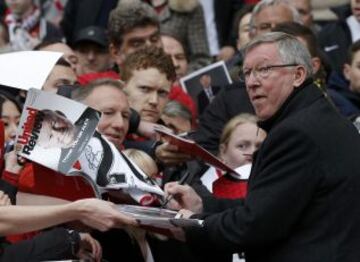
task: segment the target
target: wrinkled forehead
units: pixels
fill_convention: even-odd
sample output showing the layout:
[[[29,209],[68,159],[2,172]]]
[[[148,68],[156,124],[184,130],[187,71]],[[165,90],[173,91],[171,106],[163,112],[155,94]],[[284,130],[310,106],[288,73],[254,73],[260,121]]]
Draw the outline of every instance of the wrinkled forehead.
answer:
[[[171,83],[167,78],[166,73],[160,71],[158,68],[154,67],[150,67],[146,68],[141,68],[135,69],[132,71],[132,75],[130,78],[126,83],[125,87],[125,91],[128,90],[134,89],[140,86],[145,86],[150,87],[153,89],[163,89],[169,91],[171,87]]]
[[[273,63],[279,62],[281,61],[281,57],[279,52],[278,49],[277,43],[273,42],[269,43],[265,42],[266,43],[259,43],[246,49],[244,55],[244,59],[243,68],[257,66],[266,63],[268,64]]]
[[[293,13],[289,5],[285,4],[276,4],[278,5],[266,6],[253,16],[253,23],[255,27],[256,27],[262,24],[271,24],[276,25],[280,23],[286,22],[290,22],[294,21]]]
[[[185,52],[182,44],[176,39],[170,36],[166,35],[161,35],[161,39],[165,53],[170,53],[170,54],[174,53],[178,53],[185,54]]]
[[[88,106],[96,108],[100,105],[110,105],[114,103],[118,106],[130,110],[129,107],[128,99],[126,93],[122,90],[114,86],[106,84],[95,87],[87,97],[86,97],[84,101]]]

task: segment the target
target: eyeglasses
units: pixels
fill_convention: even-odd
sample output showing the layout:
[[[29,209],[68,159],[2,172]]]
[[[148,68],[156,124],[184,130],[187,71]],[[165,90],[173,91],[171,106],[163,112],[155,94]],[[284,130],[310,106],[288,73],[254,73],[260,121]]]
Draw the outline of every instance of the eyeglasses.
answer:
[[[253,76],[258,79],[263,79],[267,78],[270,74],[271,73],[271,69],[277,68],[290,67],[298,66],[298,64],[284,64],[280,65],[271,65],[253,68],[254,69],[249,69],[241,70],[239,74],[240,80],[247,82],[249,79],[251,75],[252,72],[253,74]]]

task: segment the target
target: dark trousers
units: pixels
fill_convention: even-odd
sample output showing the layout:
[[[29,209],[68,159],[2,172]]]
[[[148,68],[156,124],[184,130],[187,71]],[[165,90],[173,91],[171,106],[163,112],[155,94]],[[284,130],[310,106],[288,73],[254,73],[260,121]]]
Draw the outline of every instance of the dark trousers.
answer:
[[[25,240],[14,244],[4,245],[0,257],[0,262],[36,262],[40,261],[49,260],[69,259],[73,258],[71,250],[71,246],[68,234],[65,228],[56,228],[51,230],[42,232],[42,233],[29,240]]]

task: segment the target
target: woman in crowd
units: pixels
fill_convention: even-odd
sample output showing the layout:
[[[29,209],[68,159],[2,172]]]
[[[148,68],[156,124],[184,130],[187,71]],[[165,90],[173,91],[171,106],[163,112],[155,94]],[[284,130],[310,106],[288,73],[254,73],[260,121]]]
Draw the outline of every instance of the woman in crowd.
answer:
[[[11,150],[13,146],[16,135],[16,130],[21,116],[22,106],[12,95],[2,91],[0,93],[0,118],[4,125],[4,129],[5,153]]]
[[[241,166],[252,163],[253,154],[260,146],[266,135],[265,131],[257,126],[257,118],[253,115],[244,113],[236,116],[227,123],[224,128],[220,139],[219,156],[230,168],[235,169]],[[247,177],[244,173],[239,176],[235,174],[228,174],[223,175],[219,172],[215,170],[209,170],[202,176],[202,181],[215,196],[225,198],[234,198],[243,197],[246,195],[247,185]]]

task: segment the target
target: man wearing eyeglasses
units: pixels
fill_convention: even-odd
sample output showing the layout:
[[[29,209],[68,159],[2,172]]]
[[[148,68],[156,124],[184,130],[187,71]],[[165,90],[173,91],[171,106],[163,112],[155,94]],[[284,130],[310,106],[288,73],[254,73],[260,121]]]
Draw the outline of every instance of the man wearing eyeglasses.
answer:
[[[248,194],[245,199],[232,200],[216,199],[209,197],[200,198],[190,186],[181,186],[175,183],[168,183],[165,188],[168,194],[176,196],[170,207],[190,209],[182,212],[188,217],[196,213],[196,217],[204,219],[204,228],[189,229],[182,235],[178,232],[178,237],[184,239],[197,250],[210,249],[220,252],[233,252],[245,251],[246,261],[253,262],[266,261],[270,262],[289,261],[323,262],[321,261],[343,262],[358,261],[360,254],[359,244],[360,234],[360,206],[358,202],[360,195],[360,162],[358,158],[360,151],[360,138],[354,126],[347,120],[338,114],[321,92],[313,83],[310,53],[295,37],[279,32],[265,34],[251,41],[245,49],[245,58],[243,68],[243,76],[251,102],[260,121],[259,126],[267,131],[267,136],[259,150],[255,155],[249,182]]]
[[[277,25],[281,23],[288,22],[296,22],[302,24],[301,17],[299,13],[295,7],[285,0],[262,0],[254,7],[251,18],[250,23],[250,36],[254,37],[255,36],[268,32]]]

